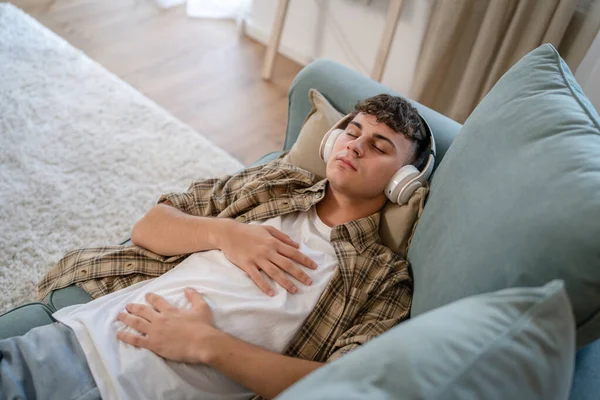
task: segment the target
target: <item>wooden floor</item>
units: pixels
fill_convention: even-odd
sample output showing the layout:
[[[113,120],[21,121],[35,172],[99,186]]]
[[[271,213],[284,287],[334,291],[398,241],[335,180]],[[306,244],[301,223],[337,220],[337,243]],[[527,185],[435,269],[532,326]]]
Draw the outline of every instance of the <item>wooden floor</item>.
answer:
[[[272,83],[261,80],[260,75],[265,46],[239,34],[235,22],[186,18],[184,6],[163,10],[156,6],[154,0],[14,0],[9,1],[22,9],[105,67],[244,163],[249,164],[268,152],[282,149],[287,118],[287,90],[301,66],[279,55]]]

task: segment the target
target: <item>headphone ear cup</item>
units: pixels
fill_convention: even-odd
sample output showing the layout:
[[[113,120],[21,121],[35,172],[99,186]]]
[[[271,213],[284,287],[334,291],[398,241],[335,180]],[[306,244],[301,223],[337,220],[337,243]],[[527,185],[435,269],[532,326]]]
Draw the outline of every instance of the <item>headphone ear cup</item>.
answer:
[[[327,162],[330,156],[335,142],[341,133],[345,131],[342,129],[336,129],[327,133],[323,138],[320,146],[319,153],[320,156],[323,161]]]
[[[420,181],[413,181],[415,177],[419,176],[420,173],[418,169],[412,165],[405,165],[394,174],[386,187],[385,192],[386,195],[391,202],[403,205],[416,189],[422,185]]]
[[[423,186],[423,184],[420,180],[416,179],[412,180],[402,188],[398,196],[397,203],[401,205],[408,203],[408,202],[415,191],[419,188]]]

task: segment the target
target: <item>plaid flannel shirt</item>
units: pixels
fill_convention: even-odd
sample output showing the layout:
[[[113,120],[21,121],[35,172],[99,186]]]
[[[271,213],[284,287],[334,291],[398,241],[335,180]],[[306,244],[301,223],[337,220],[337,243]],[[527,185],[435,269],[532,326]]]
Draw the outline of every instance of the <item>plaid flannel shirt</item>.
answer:
[[[338,259],[338,267],[314,308],[284,351],[284,355],[322,362],[331,361],[386,331],[408,317],[412,298],[412,283],[407,262],[382,244],[378,234],[380,212],[367,217],[336,226],[332,229],[330,240]],[[195,180],[186,192],[165,194],[160,197],[158,204],[169,200],[173,206],[190,215],[230,218],[243,222],[262,220],[298,211],[307,211],[324,197],[327,182],[316,178],[313,174],[290,164],[279,158],[267,164],[246,169],[234,175],[218,179]],[[87,291],[94,298],[126,287],[134,283],[159,276],[177,265],[190,254],[166,257],[134,245],[80,249],[69,252],[50,270],[40,283],[38,298],[42,299],[51,291],[75,284]]]

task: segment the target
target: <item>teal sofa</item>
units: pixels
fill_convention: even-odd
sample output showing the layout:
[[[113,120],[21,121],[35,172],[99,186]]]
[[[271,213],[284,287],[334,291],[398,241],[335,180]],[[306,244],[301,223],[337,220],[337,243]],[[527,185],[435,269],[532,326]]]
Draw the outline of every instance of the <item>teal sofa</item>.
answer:
[[[398,94],[390,89],[339,64],[328,60],[319,60],[305,67],[296,77],[289,91],[289,110],[284,148],[280,151],[267,154],[253,164],[261,164],[277,158],[281,153],[290,149],[297,139],[304,120],[311,108],[308,99],[308,89],[315,88],[327,98],[335,108],[343,112],[348,112],[358,100],[380,93]],[[90,296],[78,287],[74,286],[52,292],[42,303],[27,304],[9,312],[0,317],[0,338],[23,334],[33,327],[54,322],[51,315],[54,311],[69,305],[83,303],[90,300]],[[598,398],[600,391],[600,339],[578,351],[571,395],[573,400]],[[461,128],[460,124],[422,105],[414,103],[418,110],[428,122],[435,135],[437,147],[436,165],[441,161]]]

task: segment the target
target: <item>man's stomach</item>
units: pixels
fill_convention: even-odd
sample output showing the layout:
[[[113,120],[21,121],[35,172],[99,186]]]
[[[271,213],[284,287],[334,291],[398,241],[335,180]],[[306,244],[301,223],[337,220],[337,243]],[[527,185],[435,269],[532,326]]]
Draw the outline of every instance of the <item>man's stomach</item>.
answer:
[[[335,258],[327,255],[307,254],[320,264],[318,270],[304,270],[313,279],[313,285],[307,286],[291,278],[298,287],[297,294],[291,294],[263,274],[276,293],[272,298],[264,294],[244,272],[226,259],[221,251],[215,250],[193,254],[166,274],[102,297],[86,304],[69,307],[55,313],[54,317],[72,328],[78,337],[103,398],[121,398],[134,399],[167,398],[241,399],[252,397],[252,392],[207,366],[178,363],[167,361],[147,350],[136,348],[117,340],[116,335],[119,330],[134,331],[116,319],[117,315],[129,303],[147,304],[144,295],[149,292],[157,293],[178,308],[191,308],[183,290],[188,286],[200,292],[211,308],[217,328],[247,342],[281,353],[314,307],[331,276],[336,264]]]

